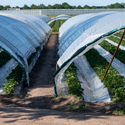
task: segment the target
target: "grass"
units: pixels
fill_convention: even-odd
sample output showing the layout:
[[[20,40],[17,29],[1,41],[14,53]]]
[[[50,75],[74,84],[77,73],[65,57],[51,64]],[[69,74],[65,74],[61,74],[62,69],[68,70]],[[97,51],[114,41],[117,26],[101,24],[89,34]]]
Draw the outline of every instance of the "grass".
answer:
[[[125,96],[125,88],[123,87],[123,83],[124,77],[119,75],[119,74],[116,69],[115,69],[111,66],[109,69],[109,70],[104,80],[105,87],[107,87],[111,96],[119,99],[119,101],[120,101],[124,100]],[[94,69],[96,73],[99,77],[101,79],[102,79],[105,72],[107,68],[109,63],[108,63],[106,59],[101,56],[95,49],[93,49],[89,50],[89,51],[85,53],[85,57],[86,56],[88,61],[93,69]]]
[[[109,43],[105,40],[99,44],[100,46],[104,48],[104,49],[108,51],[113,55],[116,49],[116,46],[113,45]],[[121,61],[121,62],[125,64],[125,59],[122,57],[125,57],[125,51],[124,51],[120,49],[119,48],[115,56],[115,57]]]
[[[119,43],[120,39],[116,37],[112,36],[108,37],[108,39],[111,39],[109,40],[116,42],[114,43]],[[121,43],[122,46],[125,46],[125,40],[123,39]]]
[[[57,20],[55,25],[52,31],[53,32],[58,32],[59,30],[60,24],[60,20]]]

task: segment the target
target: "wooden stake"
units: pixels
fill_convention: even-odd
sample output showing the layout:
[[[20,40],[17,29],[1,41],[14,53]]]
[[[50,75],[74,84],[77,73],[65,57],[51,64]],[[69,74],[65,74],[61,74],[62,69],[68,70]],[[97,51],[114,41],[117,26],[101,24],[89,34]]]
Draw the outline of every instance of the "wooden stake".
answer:
[[[125,33],[125,30],[124,30],[120,40],[117,47],[111,60],[105,73],[101,81],[103,82],[104,79],[112,63],[115,56],[120,45],[122,40]]]

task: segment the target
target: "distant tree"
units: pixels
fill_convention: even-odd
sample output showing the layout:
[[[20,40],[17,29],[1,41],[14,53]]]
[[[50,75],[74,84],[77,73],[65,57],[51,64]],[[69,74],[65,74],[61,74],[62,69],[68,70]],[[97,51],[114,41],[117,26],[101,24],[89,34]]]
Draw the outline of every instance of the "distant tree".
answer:
[[[30,9],[30,7],[25,4],[22,9]]]
[[[60,4],[55,4],[54,7],[56,9],[62,9],[62,5]]]
[[[100,9],[106,9],[108,7],[104,6]]]
[[[54,6],[50,5],[48,5],[47,8],[50,9],[54,9]]]
[[[32,4],[30,8],[33,9],[38,9],[38,6],[34,4]]]
[[[86,5],[82,8],[85,9],[91,9],[91,7],[87,5]]]
[[[38,5],[40,6],[40,9],[47,9],[47,7],[43,4]]]
[[[125,9],[125,3],[121,3],[121,6],[122,4]]]
[[[97,9],[97,7],[96,6],[92,6],[91,9]]]
[[[112,5],[107,5],[107,8],[112,8],[110,9],[114,8],[114,4],[110,4]]]
[[[82,9],[81,5],[80,5],[75,8],[79,9]]]
[[[71,6],[71,9],[77,9],[77,7],[75,6]]]
[[[116,3],[114,4],[114,8],[124,8],[124,6],[122,4]]]
[[[62,2],[62,8],[65,9],[70,9],[71,7],[68,3],[64,2],[63,4]]]
[[[3,10],[4,6],[0,5],[0,10]]]
[[[17,8],[21,8],[18,6],[14,7]]]
[[[7,8],[11,8],[10,5],[6,5],[8,6],[4,6],[3,9],[3,10],[7,10]]]

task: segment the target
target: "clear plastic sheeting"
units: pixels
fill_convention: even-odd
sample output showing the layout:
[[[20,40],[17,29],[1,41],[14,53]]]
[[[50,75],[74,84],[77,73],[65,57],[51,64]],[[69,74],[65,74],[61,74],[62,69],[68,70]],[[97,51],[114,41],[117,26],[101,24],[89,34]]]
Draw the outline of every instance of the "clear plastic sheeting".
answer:
[[[36,62],[38,58],[39,57],[44,45],[46,44],[48,39],[51,34],[52,31],[49,25],[42,20],[34,16],[25,15],[19,14],[10,14],[0,13],[0,47],[7,51],[21,66],[25,69],[27,81],[27,82],[29,86],[29,73],[32,69]],[[32,62],[33,60],[33,64]]]
[[[55,89],[56,91],[57,89],[57,96],[59,96],[60,95],[59,90],[61,90],[60,88],[63,86],[61,81],[63,78],[63,73],[64,75],[66,69],[68,68],[71,63],[75,61],[82,56],[88,51],[95,46],[101,42],[109,36],[120,30],[121,30],[125,29],[125,13],[113,12],[104,12],[100,13],[95,13],[89,14],[79,15],[75,17],[71,18],[62,25],[59,30],[59,43],[58,52],[59,58],[57,62],[58,67],[59,67],[53,76],[54,77]],[[107,93],[109,91],[105,90],[102,92],[105,92],[101,95],[100,94],[103,88],[99,81],[97,81],[97,83],[92,87],[96,88],[94,90],[94,97],[96,96],[95,100],[93,99],[95,98],[88,97],[86,96],[89,100],[91,102],[96,102],[98,99],[98,102],[106,102],[110,101],[109,97]],[[98,94],[101,96],[97,96]],[[97,89],[100,88],[102,89]]]
[[[111,102],[111,101],[107,88],[105,88],[104,84],[103,84],[95,72],[90,66],[85,56],[83,56],[85,55],[81,56],[77,59],[74,61],[76,68],[77,66],[78,72],[78,77],[81,83],[81,85],[84,90],[82,95],[83,95],[85,101],[88,102]]]
[[[46,23],[50,21],[52,19],[48,16],[44,15],[37,15],[35,16],[41,19],[45,22],[46,22]]]
[[[65,15],[61,14],[63,15],[59,15],[53,18],[51,18],[51,19],[48,23],[49,25],[54,21],[56,20],[67,19],[71,18],[71,16]]]
[[[113,61],[111,65],[112,67],[116,69],[119,73],[120,75],[125,77],[125,64],[124,64],[116,58],[114,57]],[[111,54],[100,46],[101,45],[97,45],[93,47],[95,48],[93,49],[96,49],[102,57],[104,57],[110,64],[111,58],[112,60],[113,55]],[[125,48],[125,47],[124,46],[124,48]]]

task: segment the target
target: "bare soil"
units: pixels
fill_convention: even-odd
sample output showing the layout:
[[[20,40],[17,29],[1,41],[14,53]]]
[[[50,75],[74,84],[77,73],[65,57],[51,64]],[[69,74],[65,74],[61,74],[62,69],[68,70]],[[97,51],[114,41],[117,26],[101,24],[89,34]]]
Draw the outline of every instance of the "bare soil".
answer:
[[[98,116],[112,115],[111,120],[112,118],[111,122],[114,123],[113,120],[114,110],[115,110],[125,105],[125,103],[92,103],[84,102],[84,100],[80,100],[79,98],[74,96],[60,97],[54,98],[53,78],[52,77],[53,73],[57,70],[55,69],[57,60],[58,38],[58,34],[52,34],[49,40],[47,45],[46,45],[33,70],[30,75],[30,87],[25,86],[21,94],[22,95],[8,94],[10,95],[2,94],[0,96],[0,114],[1,118],[3,118],[2,114],[5,114],[6,118],[9,118],[7,113],[11,113],[12,110],[16,112],[21,113],[24,111],[26,113],[30,113],[26,116],[30,117],[29,116],[31,112],[29,110],[36,113],[38,116],[37,112],[40,113],[37,111],[44,111],[44,117],[50,114],[54,116],[57,112],[59,118],[60,116],[62,117],[63,121],[65,121],[65,117],[69,117],[68,116],[70,113],[70,117],[72,113],[72,117],[68,119],[70,119],[83,120],[84,118],[80,115],[93,115],[90,117],[97,118],[93,116],[99,115]],[[122,119],[124,116],[123,117],[122,115],[121,122],[117,122],[124,125],[123,121],[125,121],[125,119]],[[52,124],[52,123],[49,116],[50,123],[48,121],[48,124]],[[69,124],[74,123],[73,120],[72,122],[68,122]],[[67,111],[72,111],[68,114],[67,115]],[[13,114],[14,117],[17,114]],[[13,120],[11,120],[11,123],[13,123]],[[56,113],[53,114],[52,112],[56,112]],[[61,124],[62,123],[57,122],[57,123]],[[45,112],[46,110],[46,114],[45,116]],[[35,119],[37,116],[33,118]],[[53,120],[55,119],[53,118],[51,119]],[[56,125],[56,121],[52,121],[55,122]],[[46,121],[42,122],[43,123]]]

